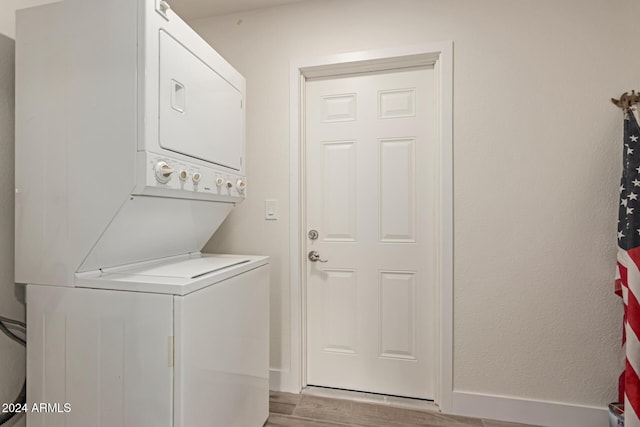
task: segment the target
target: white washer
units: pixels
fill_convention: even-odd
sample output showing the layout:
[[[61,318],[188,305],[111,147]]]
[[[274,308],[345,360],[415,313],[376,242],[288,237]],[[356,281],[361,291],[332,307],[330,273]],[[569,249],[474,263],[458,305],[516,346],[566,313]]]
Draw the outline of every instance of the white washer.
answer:
[[[28,426],[191,427],[261,427],[268,416],[268,257],[201,255],[202,248],[235,206],[247,197],[245,149],[245,78],[174,13],[165,0],[66,0],[18,12],[16,23],[16,207],[15,281],[27,284],[27,401],[30,409],[43,403],[44,410],[27,413]]]
[[[29,338],[28,361],[30,402],[52,404],[61,409],[27,413],[29,426],[66,426],[241,427],[262,426],[268,417],[268,257],[192,254],[79,275],[77,287],[27,286]]]

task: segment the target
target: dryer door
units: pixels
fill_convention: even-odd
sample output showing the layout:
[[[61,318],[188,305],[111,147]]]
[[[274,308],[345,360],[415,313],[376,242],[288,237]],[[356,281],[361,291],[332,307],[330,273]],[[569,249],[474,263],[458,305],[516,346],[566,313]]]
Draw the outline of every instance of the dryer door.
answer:
[[[160,31],[160,75],[159,124],[160,144],[162,148],[176,152],[235,170],[241,172],[244,137],[242,93],[219,75],[214,69],[164,31]]]

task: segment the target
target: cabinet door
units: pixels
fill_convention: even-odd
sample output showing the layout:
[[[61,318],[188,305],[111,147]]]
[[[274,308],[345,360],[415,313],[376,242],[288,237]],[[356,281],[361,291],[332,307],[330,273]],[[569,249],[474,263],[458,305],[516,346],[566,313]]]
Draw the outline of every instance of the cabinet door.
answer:
[[[209,65],[165,32],[160,31],[160,96],[159,117],[160,145],[164,148],[238,171],[242,168],[242,153],[244,140],[243,103],[241,92],[224,79]]]
[[[34,404],[46,403],[59,406],[48,407],[44,412],[27,412],[28,426],[67,427],[102,426],[117,427],[172,427],[172,398],[173,372],[170,348],[173,332],[173,304],[171,295],[29,285],[27,289],[28,349],[27,357],[28,399],[29,409]],[[67,402],[69,411],[64,409]]]

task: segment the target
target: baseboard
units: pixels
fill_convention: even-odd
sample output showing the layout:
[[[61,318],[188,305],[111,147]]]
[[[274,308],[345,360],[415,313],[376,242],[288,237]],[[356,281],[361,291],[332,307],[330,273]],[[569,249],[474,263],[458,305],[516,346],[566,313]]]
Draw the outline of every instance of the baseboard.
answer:
[[[292,378],[291,374],[288,370],[284,370],[271,368],[269,372],[270,372],[269,385],[270,390],[282,392],[295,393],[297,394],[301,391],[299,386],[297,384]]]
[[[481,418],[512,422],[549,427],[602,427],[608,425],[608,408],[593,407],[546,401],[533,400],[473,393],[453,391],[453,414]]]

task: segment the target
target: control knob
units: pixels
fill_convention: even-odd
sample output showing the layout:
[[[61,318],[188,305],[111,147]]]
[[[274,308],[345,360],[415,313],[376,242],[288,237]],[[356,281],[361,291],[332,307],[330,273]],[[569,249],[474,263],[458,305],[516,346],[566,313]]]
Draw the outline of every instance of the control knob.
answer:
[[[195,172],[192,177],[193,183],[197,185],[201,180],[202,177],[200,172]]]
[[[159,161],[161,162],[156,163],[155,168],[154,166],[156,180],[160,183],[166,183],[170,181],[171,177],[175,170],[170,167],[168,163],[164,161]]]
[[[216,180],[216,184],[218,187],[222,187],[222,186],[224,182],[223,178],[219,177]]]
[[[240,179],[239,178],[236,182],[236,188],[239,193],[243,193],[246,188],[246,183],[244,180]]]

